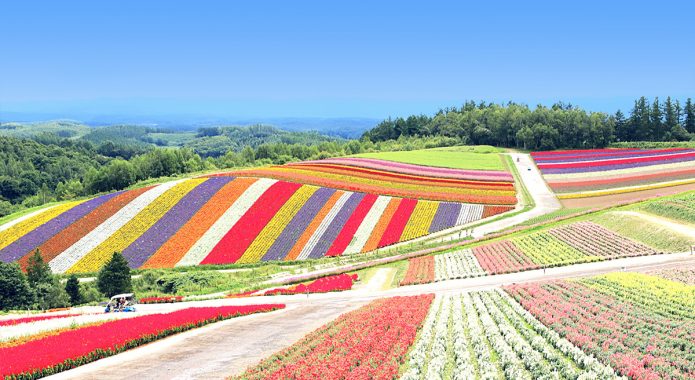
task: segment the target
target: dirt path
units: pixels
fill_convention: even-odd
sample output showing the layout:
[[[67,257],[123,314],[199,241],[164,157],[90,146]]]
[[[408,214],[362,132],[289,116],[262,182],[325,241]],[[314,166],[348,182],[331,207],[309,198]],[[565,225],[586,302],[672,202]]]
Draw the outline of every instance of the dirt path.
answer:
[[[342,314],[363,305],[367,301],[351,300],[328,300],[290,304],[285,310],[233,319],[210,325],[149,344],[48,378],[55,379],[219,379],[239,373],[249,366],[290,345],[300,339],[305,335]]]
[[[628,215],[637,217],[652,223],[660,225],[674,232],[690,237],[695,236],[695,226],[690,225],[673,221],[673,220],[650,214],[640,212],[632,211],[617,211],[614,213]]]
[[[368,294],[372,294],[376,292],[388,289],[389,285],[392,281],[394,276],[397,271],[396,268],[380,268],[378,269],[374,269],[375,273],[372,276],[367,283],[355,288],[355,290]]]

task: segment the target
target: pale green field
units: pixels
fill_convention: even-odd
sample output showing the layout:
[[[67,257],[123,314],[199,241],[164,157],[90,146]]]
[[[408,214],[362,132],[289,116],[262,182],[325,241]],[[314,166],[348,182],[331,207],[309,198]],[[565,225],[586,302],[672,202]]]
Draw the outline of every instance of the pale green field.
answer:
[[[406,163],[428,166],[476,170],[491,170],[508,171],[499,155],[500,149],[488,146],[464,146],[462,147],[451,147],[419,150],[391,152],[365,153],[351,156],[352,157],[371,158]]]

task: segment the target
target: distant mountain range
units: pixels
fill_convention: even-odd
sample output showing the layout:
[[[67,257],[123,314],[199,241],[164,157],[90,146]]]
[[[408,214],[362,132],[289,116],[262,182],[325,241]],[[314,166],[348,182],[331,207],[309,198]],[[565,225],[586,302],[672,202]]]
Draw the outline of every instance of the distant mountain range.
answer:
[[[154,116],[100,115],[79,119],[79,123],[90,126],[127,125],[134,125],[161,128],[180,131],[194,131],[201,127],[237,125],[242,126],[261,124],[273,126],[283,130],[300,132],[311,131],[316,131],[322,134],[346,138],[359,138],[366,131],[377,125],[382,120],[370,118],[349,117],[329,118],[308,117],[246,118],[210,118],[191,116]],[[0,122],[5,123],[12,122],[31,123],[39,121],[47,121],[64,119],[61,115],[49,113],[33,113],[1,112],[0,117]]]

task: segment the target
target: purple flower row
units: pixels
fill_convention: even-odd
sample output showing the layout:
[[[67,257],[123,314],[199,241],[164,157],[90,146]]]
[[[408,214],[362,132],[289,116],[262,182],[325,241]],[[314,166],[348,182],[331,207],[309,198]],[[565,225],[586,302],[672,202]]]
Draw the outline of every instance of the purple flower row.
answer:
[[[436,232],[449,228],[453,227],[456,223],[459,214],[462,207],[462,203],[440,202],[431,224],[429,228],[429,234]]]
[[[323,257],[337,237],[340,232],[347,221],[364,197],[366,195],[362,193],[353,193],[347,200],[345,203],[328,226],[326,230],[319,239],[317,243],[307,257],[316,259]]]
[[[335,189],[321,187],[315,192],[311,196],[287,225],[263,257],[261,261],[281,260],[288,254],[296,242],[331,196],[335,193]]]
[[[574,168],[547,168],[541,169],[543,174],[560,174],[573,173],[596,172],[632,168],[643,167],[684,162],[695,161],[695,157],[683,157],[675,159],[665,159],[660,161],[644,162],[628,163],[615,165],[595,166],[590,166]]]
[[[686,153],[687,152],[695,152],[695,150],[681,150],[668,152],[648,150],[649,151],[633,152],[628,152],[607,156],[591,156],[589,155],[581,157],[571,158],[560,158],[547,160],[536,158],[536,162],[539,164],[560,163],[591,161],[591,162],[608,160],[612,159],[635,158],[643,157],[662,156],[666,158],[670,155]]]
[[[1,250],[0,251],[0,261],[7,262],[12,262],[17,260],[30,253],[57,234],[92,211],[100,205],[122,192],[118,192],[101,196],[84,202],[64,212],[29,232]]]
[[[153,225],[122,252],[124,256],[128,261],[130,268],[137,268],[144,264],[147,260],[153,254],[169,239],[216,193],[225,185],[234,179],[234,177],[211,177],[198,185],[184,196]]]

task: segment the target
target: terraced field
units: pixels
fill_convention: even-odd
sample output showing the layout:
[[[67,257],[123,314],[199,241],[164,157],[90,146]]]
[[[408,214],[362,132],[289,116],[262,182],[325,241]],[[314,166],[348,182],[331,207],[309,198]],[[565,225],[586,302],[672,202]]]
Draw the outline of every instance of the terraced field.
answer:
[[[512,210],[516,200],[513,180],[508,172],[480,171],[427,167],[373,160],[353,165],[351,158],[339,166],[331,162],[312,162],[175,181],[135,190],[117,192],[92,199],[61,204],[28,218],[20,218],[1,227],[0,234],[0,261],[17,262],[26,269],[28,255],[38,248],[53,271],[59,273],[96,272],[116,252],[122,252],[132,268],[162,268],[191,265],[246,263],[279,260],[300,260],[367,252]],[[308,177],[303,172],[318,180],[303,181]],[[380,180],[384,186],[374,186]]]

